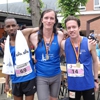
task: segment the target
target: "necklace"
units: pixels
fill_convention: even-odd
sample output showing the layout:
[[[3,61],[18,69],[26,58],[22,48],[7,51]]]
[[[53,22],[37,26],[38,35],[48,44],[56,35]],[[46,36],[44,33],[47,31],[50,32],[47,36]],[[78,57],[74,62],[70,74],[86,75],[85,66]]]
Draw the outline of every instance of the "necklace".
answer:
[[[47,43],[46,40],[43,36],[45,48],[46,52],[46,60],[49,60],[49,54],[48,54],[50,47],[53,36],[53,32],[52,34],[49,41]]]

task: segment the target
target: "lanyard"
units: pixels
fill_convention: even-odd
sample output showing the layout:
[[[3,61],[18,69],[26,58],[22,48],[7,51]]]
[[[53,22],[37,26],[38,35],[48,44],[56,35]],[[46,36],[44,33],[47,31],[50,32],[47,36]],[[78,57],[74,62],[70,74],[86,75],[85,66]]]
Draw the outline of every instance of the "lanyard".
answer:
[[[79,57],[80,49],[81,37],[79,38],[78,47],[78,52],[75,48],[75,46],[72,40],[71,39],[71,43],[73,47],[75,54],[77,62],[79,62]]]
[[[49,42],[46,42],[46,40],[43,36],[44,42],[44,43],[47,56],[48,54],[48,53],[51,43],[53,36],[53,32],[50,38]]]

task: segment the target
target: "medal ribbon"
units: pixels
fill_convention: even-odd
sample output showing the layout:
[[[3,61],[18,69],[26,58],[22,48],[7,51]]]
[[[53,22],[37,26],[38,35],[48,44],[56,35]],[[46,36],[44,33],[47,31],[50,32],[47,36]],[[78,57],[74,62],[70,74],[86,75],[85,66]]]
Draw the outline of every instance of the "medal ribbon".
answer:
[[[79,55],[80,49],[81,37],[79,38],[78,47],[78,52],[75,48],[75,46],[72,40],[71,41],[72,46],[74,50],[77,62],[79,62]]]
[[[50,38],[49,42],[46,42],[46,40],[43,36],[44,42],[44,43],[47,56],[48,54],[48,53],[51,43],[53,36],[53,32]]]

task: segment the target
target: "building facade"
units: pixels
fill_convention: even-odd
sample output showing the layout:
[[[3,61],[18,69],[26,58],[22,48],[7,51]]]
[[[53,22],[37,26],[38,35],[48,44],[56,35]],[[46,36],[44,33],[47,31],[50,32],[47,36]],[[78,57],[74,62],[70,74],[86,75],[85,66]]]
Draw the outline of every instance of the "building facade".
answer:
[[[88,1],[86,5],[87,6],[82,6],[81,3],[79,7],[80,9],[80,13],[79,17],[81,21],[81,30],[82,32],[85,36],[90,33],[91,30],[94,30],[95,35],[100,39],[100,26],[99,28],[100,24],[99,26],[100,22],[100,19],[92,21],[89,25],[90,27],[88,33],[87,30],[87,21],[91,20],[100,16],[100,0],[88,0]],[[31,26],[32,24],[31,19],[31,15],[28,13],[26,8],[30,5],[27,4],[22,2],[17,2],[19,3],[9,3],[8,6],[8,10],[7,8],[7,4],[1,4],[0,7],[0,33],[2,33],[3,23],[2,23],[4,19],[7,15],[10,15],[16,18],[19,25],[23,25],[26,24],[27,26]],[[60,9],[57,8],[57,0],[42,0],[44,4],[44,6],[43,10],[48,9],[52,9],[56,11],[57,12],[59,12]],[[62,16],[58,14],[58,19],[60,24],[61,22],[61,21],[63,17],[60,17]]]
[[[99,19],[100,13],[100,0],[88,0],[87,4],[85,5],[87,6],[84,6],[80,5],[80,17],[79,17],[81,21],[81,30],[84,34],[84,35],[88,34],[86,33],[87,29],[87,21],[91,20],[89,32],[91,32],[91,30],[94,30],[94,32],[97,38],[100,39],[100,17]]]

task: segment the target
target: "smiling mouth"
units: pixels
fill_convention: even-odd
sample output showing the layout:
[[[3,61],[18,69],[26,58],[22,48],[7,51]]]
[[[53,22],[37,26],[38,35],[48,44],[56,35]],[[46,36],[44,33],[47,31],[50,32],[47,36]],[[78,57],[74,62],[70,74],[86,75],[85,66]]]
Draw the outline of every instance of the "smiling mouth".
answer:
[[[52,25],[48,25],[46,26],[50,26]]]
[[[74,35],[74,33],[72,32],[69,34]]]

